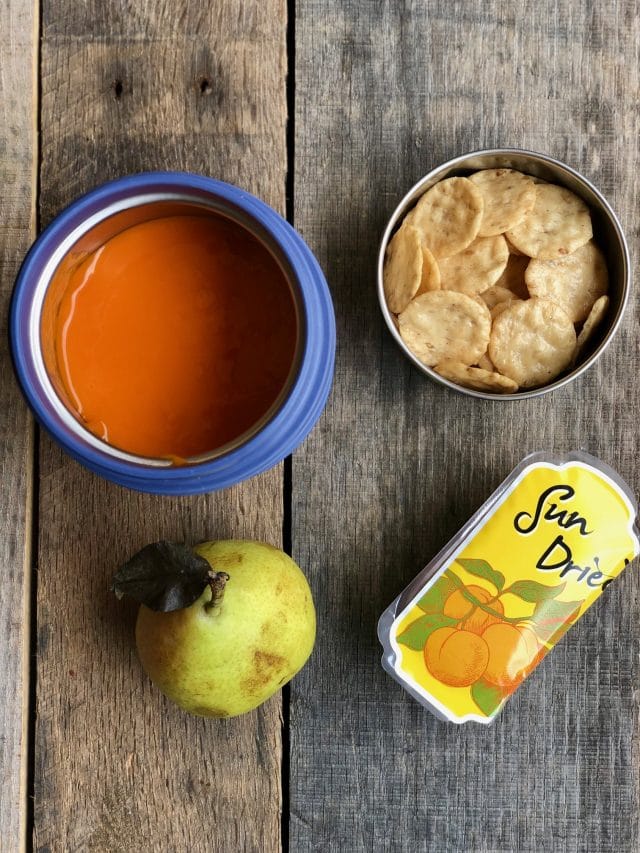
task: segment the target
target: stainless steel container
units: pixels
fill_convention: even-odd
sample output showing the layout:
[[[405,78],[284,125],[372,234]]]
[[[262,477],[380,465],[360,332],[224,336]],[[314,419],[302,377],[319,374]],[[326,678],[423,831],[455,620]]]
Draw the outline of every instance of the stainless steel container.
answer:
[[[460,393],[479,398],[494,400],[520,400],[541,395],[563,386],[576,379],[594,364],[611,341],[621,321],[628,300],[631,284],[630,257],[625,237],[620,224],[612,208],[596,187],[571,167],[546,155],[519,149],[489,149],[463,155],[448,161],[432,170],[410,189],[393,212],[382,237],[378,259],[378,293],[381,309],[389,331],[407,358],[429,378]],[[402,339],[386,303],[383,285],[383,268],[388,242],[403,218],[428,189],[443,179],[458,176],[467,176],[479,169],[507,168],[517,170],[549,182],[564,186],[583,199],[591,210],[595,240],[605,254],[610,280],[610,303],[607,316],[595,335],[593,341],[573,369],[548,385],[511,394],[492,394],[463,387],[444,378],[421,362],[409,349]]]

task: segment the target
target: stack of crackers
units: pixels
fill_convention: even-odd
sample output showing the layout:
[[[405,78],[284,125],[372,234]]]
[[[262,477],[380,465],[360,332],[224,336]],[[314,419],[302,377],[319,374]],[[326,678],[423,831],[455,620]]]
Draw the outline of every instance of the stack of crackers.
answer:
[[[592,333],[605,316],[609,303],[607,266],[600,248],[594,243],[590,210],[583,200],[564,187],[544,182],[515,170],[490,168],[465,177],[446,178],[429,189],[404,219],[389,244],[384,267],[384,290],[388,308],[395,316],[401,338],[419,360],[449,380],[466,387],[496,393],[510,393],[546,385],[575,364]]]

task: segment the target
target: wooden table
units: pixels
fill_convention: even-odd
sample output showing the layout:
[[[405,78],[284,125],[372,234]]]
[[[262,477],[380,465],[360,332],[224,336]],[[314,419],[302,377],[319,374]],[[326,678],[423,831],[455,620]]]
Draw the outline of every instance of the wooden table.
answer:
[[[416,705],[381,671],[375,631],[378,614],[527,451],[585,447],[611,464],[639,491],[637,299],[633,299],[619,336],[593,371],[561,392],[515,405],[460,397],[429,382],[405,361],[383,326],[375,294],[375,253],[383,225],[402,194],[431,167],[459,153],[495,145],[527,147],[559,157],[592,178],[614,205],[638,254],[639,10],[634,1],[543,0],[525,3],[386,0],[214,0],[208,3],[3,0],[0,6],[0,260],[4,322],[15,272],[34,234],[73,198],[106,179],[146,169],[183,169],[215,176],[250,189],[287,215],[317,253],[335,298],[339,340],[334,390],[323,418],[290,461],[238,487],[198,498],[170,499],[135,494],[102,481],[73,462],[35,428],[16,389],[3,332],[0,345],[1,537],[0,850],[5,851],[271,851],[634,851],[640,849],[640,773],[639,702],[640,603],[637,565],[625,573],[535,673],[491,727],[442,725]],[[135,609],[116,602],[107,588],[115,566],[147,542],[163,537],[190,541],[231,535],[257,538],[288,547],[311,579],[320,627],[315,655],[291,686],[255,713],[226,722],[187,718],[152,688],[137,662],[131,635]]]

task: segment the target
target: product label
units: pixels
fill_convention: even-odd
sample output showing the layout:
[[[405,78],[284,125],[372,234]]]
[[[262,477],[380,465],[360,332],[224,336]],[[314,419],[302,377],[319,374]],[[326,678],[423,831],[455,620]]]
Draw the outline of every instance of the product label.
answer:
[[[500,501],[407,607],[396,617],[391,629],[391,644],[396,654],[395,669],[397,676],[451,720],[487,722],[569,628],[585,612],[606,587],[640,551],[633,527],[635,513],[627,496],[612,479],[581,461],[558,466],[546,462],[529,465],[506,490]]]

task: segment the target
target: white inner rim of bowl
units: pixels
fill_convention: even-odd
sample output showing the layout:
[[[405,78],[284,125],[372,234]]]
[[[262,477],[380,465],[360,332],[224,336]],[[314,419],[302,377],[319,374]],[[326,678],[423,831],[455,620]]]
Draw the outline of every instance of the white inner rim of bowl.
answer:
[[[213,212],[225,216],[224,208],[207,202],[206,198],[198,198],[184,193],[155,192],[125,198],[106,207],[85,220],[59,244],[45,265],[34,290],[28,325],[30,342],[35,371],[41,387],[56,415],[66,428],[87,445],[108,456],[122,461],[157,468],[174,468],[175,464],[169,459],[145,457],[130,453],[108,444],[83,427],[61,400],[52,383],[44,363],[40,333],[40,324],[45,297],[51,280],[60,262],[80,238],[101,222],[116,214],[132,208],[159,202],[175,201],[208,208]],[[264,416],[233,441],[209,452],[185,460],[187,464],[195,464],[220,457],[243,444],[264,426],[281,406],[290,390],[299,360],[300,339],[297,346],[289,375],[280,393]],[[284,277],[292,291],[298,330],[300,326],[299,306],[291,285],[290,277],[278,259],[257,235],[251,232],[254,238],[259,240],[272,255],[280,267]],[[228,216],[242,227],[242,223]]]

